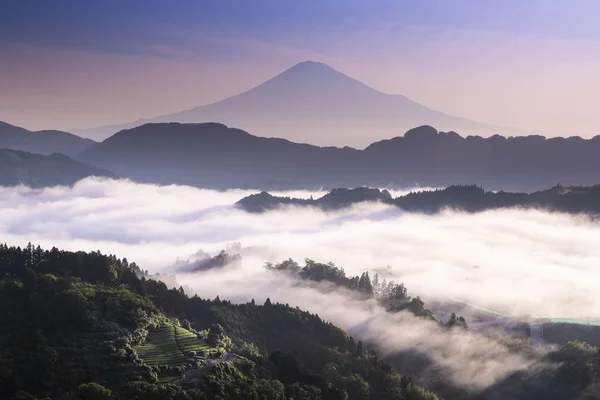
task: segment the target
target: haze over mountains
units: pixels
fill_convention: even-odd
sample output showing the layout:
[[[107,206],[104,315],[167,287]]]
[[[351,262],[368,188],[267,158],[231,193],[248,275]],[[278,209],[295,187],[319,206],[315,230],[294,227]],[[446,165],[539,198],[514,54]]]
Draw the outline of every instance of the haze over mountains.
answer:
[[[44,131],[34,132],[0,122],[0,145],[10,149],[45,155],[60,153],[69,155],[82,162],[100,167],[123,177],[142,182],[162,184],[180,184],[219,189],[242,188],[272,190],[357,187],[362,186],[397,188],[418,186],[443,187],[459,184],[477,184],[488,190],[531,192],[554,186],[558,183],[565,185],[597,185],[600,168],[600,135],[588,140],[577,137],[547,139],[542,136],[527,136],[507,137],[496,135],[486,138],[479,136],[462,136],[454,132],[440,132],[427,125],[411,129],[402,136],[372,143],[363,150],[347,147],[321,147],[293,142],[285,139],[260,137],[219,123],[151,123],[118,132],[100,143],[61,131]],[[20,175],[15,175],[9,182],[21,182]],[[47,185],[56,180],[36,184]],[[65,182],[73,178],[65,176]]]
[[[597,183],[600,169],[600,137],[584,139],[578,137],[546,139],[540,136],[514,137],[506,138],[498,135],[488,138],[476,136],[463,137],[454,132],[439,132],[429,126],[414,128],[401,137],[375,142],[362,151],[351,148],[323,147],[294,143],[284,139],[258,137],[241,130],[214,123],[196,124],[163,123],[145,125],[121,132],[83,152],[79,157],[83,161],[109,169],[119,175],[139,181],[163,184],[184,184],[217,189],[236,188],[271,189],[325,188],[368,186],[379,187],[411,187],[418,186],[443,187],[456,184],[478,184],[489,190],[501,190],[532,192],[554,186],[558,183],[566,185],[592,185]]]
[[[341,185],[349,181],[347,177],[350,172],[360,173],[360,169],[351,167],[358,151],[350,148],[322,148],[310,145],[293,143],[283,139],[256,137],[244,131],[215,123],[194,124],[162,123],[158,124],[148,124],[128,130],[123,130],[81,154],[81,159],[92,164],[106,167],[118,174],[138,181],[165,184],[173,183],[220,189],[235,188],[281,188],[308,187],[328,182],[335,185]],[[315,182],[314,175],[319,171],[321,178]]]
[[[80,180],[92,176],[111,178],[116,178],[116,175],[104,169],[85,164],[74,160],[66,155],[56,153],[48,156],[7,149],[0,149],[0,186],[11,186],[24,185],[35,188],[63,185],[71,185]]]
[[[110,137],[100,143],[61,131],[31,131],[0,122],[0,147],[40,154],[62,153],[137,181],[162,184],[183,184],[216,189],[241,188],[263,189],[332,188],[367,186],[381,187],[446,186],[458,184],[477,184],[487,189],[532,192],[556,185],[592,185],[598,183],[600,140],[575,137],[547,139],[541,136],[502,137],[461,136],[453,131],[439,132],[430,125],[442,130],[455,129],[464,135],[474,131],[484,135],[495,132],[496,128],[441,113],[414,102],[404,96],[384,94],[321,63],[308,61],[298,64],[249,91],[213,104],[155,118],[154,122],[141,125],[139,121],[127,125],[129,129],[114,126],[86,132]],[[304,143],[339,144],[339,147],[321,147]],[[392,137],[394,138],[368,143],[369,138]],[[403,136],[398,136],[407,128],[412,128]],[[349,146],[364,147],[361,151]]]
[[[55,153],[61,153],[72,156],[80,153],[95,143],[93,140],[82,138],[67,132],[53,130],[31,131],[21,127],[14,126],[5,122],[0,121],[0,148],[8,148],[22,151],[47,155]]]
[[[180,122],[184,123],[217,122],[243,129],[260,136],[285,138],[296,142],[320,145],[352,146],[361,149],[374,140],[396,136],[413,127],[426,124],[445,130],[458,130],[465,133],[492,134],[507,130],[448,115],[417,103],[401,95],[384,94],[322,63],[307,61],[296,65],[258,86],[243,93],[212,104],[197,107],[177,113],[141,120],[126,124],[86,129],[75,129],[71,131],[100,141],[122,129],[132,128],[146,122]]]

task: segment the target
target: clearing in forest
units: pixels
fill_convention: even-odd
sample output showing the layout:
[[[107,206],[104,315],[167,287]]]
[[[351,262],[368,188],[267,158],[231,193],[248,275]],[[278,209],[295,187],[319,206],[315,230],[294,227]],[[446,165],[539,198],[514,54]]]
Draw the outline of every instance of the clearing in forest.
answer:
[[[144,344],[136,347],[136,350],[139,356],[147,365],[154,366],[178,366],[188,364],[194,360],[193,356],[189,358],[186,354],[192,351],[199,352],[204,352],[212,348],[202,340],[197,338],[195,334],[179,326],[171,324],[167,324],[150,332]]]

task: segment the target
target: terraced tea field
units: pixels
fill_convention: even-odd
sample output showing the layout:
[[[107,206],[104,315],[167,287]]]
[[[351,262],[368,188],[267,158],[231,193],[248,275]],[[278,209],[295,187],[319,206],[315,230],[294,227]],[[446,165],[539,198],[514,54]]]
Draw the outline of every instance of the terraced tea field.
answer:
[[[167,324],[149,333],[146,342],[142,345],[135,347],[140,358],[147,364],[151,366],[157,366],[161,365],[172,366],[178,366],[190,363],[193,359],[184,355],[191,351],[201,351],[210,349],[211,347],[203,341],[197,338],[195,334],[181,327],[170,324]]]

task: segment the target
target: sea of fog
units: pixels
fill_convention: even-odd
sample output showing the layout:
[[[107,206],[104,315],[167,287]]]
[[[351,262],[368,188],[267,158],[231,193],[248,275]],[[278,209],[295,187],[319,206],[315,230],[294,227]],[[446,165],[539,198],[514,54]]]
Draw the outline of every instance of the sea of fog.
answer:
[[[60,187],[46,189],[0,188],[0,232],[5,243],[23,246],[30,241],[43,247],[56,247],[69,250],[98,250],[124,257],[151,271],[170,272],[175,259],[191,259],[198,250],[215,253],[236,243],[242,246],[243,267],[237,274],[261,275],[265,261],[277,262],[291,257],[301,263],[307,258],[322,262],[332,262],[346,270],[347,274],[359,274],[363,271],[386,267],[399,280],[405,283],[411,294],[431,298],[462,298],[480,305],[520,314],[591,318],[600,316],[600,225],[584,217],[538,211],[504,210],[470,214],[450,211],[431,216],[406,213],[394,207],[377,204],[363,204],[339,211],[326,212],[311,208],[290,207],[261,214],[250,214],[234,207],[236,201],[256,191],[246,190],[214,191],[182,186],[160,186],[94,179],[85,179],[72,188]],[[299,197],[320,197],[324,192],[294,191],[275,194]]]
[[[600,225],[585,217],[531,210],[500,210],[472,214],[450,211],[429,215],[406,213],[395,207],[378,204],[361,204],[347,209],[327,212],[311,208],[287,207],[261,214],[252,214],[233,207],[236,201],[256,191],[234,190],[222,192],[179,186],[159,186],[87,178],[71,188],[61,187],[45,189],[0,188],[0,231],[3,243],[25,246],[28,241],[48,249],[53,246],[67,250],[96,250],[126,258],[151,272],[174,273],[175,260],[192,260],[199,250],[213,254],[233,246],[242,254],[241,266],[192,275],[177,274],[177,280],[203,297],[262,302],[266,297],[311,311],[361,337],[373,341],[388,353],[415,348],[425,353],[458,384],[480,389],[531,363],[496,343],[476,333],[445,333],[436,324],[416,320],[409,313],[389,314],[374,302],[354,300],[346,293],[296,285],[284,276],[271,273],[264,268],[265,262],[277,262],[291,257],[302,265],[304,258],[335,263],[351,275],[386,267],[396,280],[404,282],[410,295],[431,299],[461,298],[479,305],[521,315],[543,315],[591,319],[600,316]],[[320,197],[324,192],[296,191],[276,194],[298,197]]]

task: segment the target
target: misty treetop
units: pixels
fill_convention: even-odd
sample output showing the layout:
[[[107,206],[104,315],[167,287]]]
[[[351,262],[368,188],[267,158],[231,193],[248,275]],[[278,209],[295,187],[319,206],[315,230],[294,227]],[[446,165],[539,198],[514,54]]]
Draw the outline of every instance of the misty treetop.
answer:
[[[306,258],[304,267],[300,267],[298,263],[291,259],[277,263],[266,262],[265,268],[277,272],[285,272],[304,280],[319,282],[325,281],[350,290],[362,296],[375,299],[389,311],[398,312],[406,309],[418,316],[426,316],[434,319],[430,311],[424,308],[424,303],[419,297],[411,298],[407,293],[407,289],[403,283],[397,283],[393,280],[381,279],[376,272],[372,280],[368,271],[352,277],[347,276],[343,267],[339,268],[332,263],[320,263]]]

